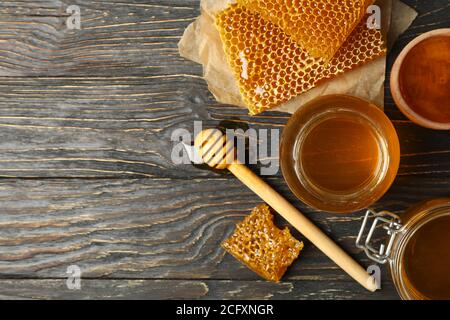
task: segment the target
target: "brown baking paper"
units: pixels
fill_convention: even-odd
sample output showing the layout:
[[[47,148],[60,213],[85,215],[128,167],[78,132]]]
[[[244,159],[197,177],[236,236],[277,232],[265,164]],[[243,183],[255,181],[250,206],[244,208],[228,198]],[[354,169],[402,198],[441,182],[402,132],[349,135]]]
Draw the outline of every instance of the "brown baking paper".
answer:
[[[203,65],[204,77],[208,84],[208,87],[218,102],[242,107],[246,107],[242,99],[237,82],[232,71],[227,62],[218,30],[214,24],[215,15],[237,1],[235,0],[201,0],[201,15],[188,27],[179,43],[179,51],[181,56]],[[368,100],[381,107],[384,105],[384,86],[386,66],[386,57],[381,57],[360,67],[345,73],[314,88],[271,110],[285,111],[293,114],[299,106],[319,96],[329,94],[348,94]],[[375,3],[380,6],[382,15],[382,29],[390,48],[400,34],[406,30],[418,14],[413,9],[398,0],[380,0]]]

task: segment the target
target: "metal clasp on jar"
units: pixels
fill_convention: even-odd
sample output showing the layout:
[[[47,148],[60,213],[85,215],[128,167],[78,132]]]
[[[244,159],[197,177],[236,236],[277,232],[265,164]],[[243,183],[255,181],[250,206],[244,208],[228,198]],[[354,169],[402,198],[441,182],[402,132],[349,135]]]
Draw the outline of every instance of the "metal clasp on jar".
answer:
[[[370,209],[368,209],[366,213],[360,230],[356,242],[356,246],[361,249],[363,249],[368,257],[378,263],[385,264],[389,259],[393,245],[398,234],[403,226],[399,217],[391,212],[386,211],[376,212]],[[385,230],[389,238],[386,244],[381,244],[377,249],[372,243],[372,238],[379,222],[383,224],[382,228]],[[364,236],[370,219],[374,219],[370,228],[364,240]]]

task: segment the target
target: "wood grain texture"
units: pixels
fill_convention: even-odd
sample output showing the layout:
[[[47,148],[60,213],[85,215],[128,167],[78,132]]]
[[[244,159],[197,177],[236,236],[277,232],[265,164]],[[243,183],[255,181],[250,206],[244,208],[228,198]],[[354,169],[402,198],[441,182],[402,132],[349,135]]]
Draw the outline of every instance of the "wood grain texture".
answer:
[[[203,120],[206,126],[215,126],[224,120],[257,128],[283,128],[290,115],[270,111],[252,118],[245,110],[215,102],[202,78],[201,67],[178,56],[177,45],[185,27],[199,14],[199,0],[11,1],[0,1],[0,177],[12,178],[0,180],[0,298],[103,298],[161,299],[177,298],[366,299],[388,299],[397,297],[387,270],[383,269],[383,290],[374,294],[367,293],[308,243],[300,260],[289,270],[282,284],[264,282],[221,250],[218,244],[233,231],[233,225],[261,201],[231,177],[185,165],[178,166],[171,163],[171,133],[178,128],[192,129],[194,120]],[[450,137],[448,132],[436,132],[415,126],[397,110],[386,86],[386,112],[393,121],[401,139],[402,155],[399,176],[391,190],[373,208],[391,210],[398,213],[423,199],[450,195]],[[372,264],[353,245],[362,214],[336,215],[315,212],[299,203],[288,190],[280,174],[267,180],[364,265]],[[388,58],[388,68],[408,41],[425,31],[450,26],[450,5],[447,0],[428,1],[406,0],[420,13],[413,25],[397,42]],[[83,291],[68,291],[65,285],[66,268],[73,263],[83,269]],[[82,11],[82,30],[66,30],[67,5],[79,5]]]
[[[3,1],[0,5],[0,22],[3,27],[0,32],[0,129],[4,138],[0,142],[0,177],[104,177],[115,178],[156,177],[185,178],[217,176],[211,173],[195,169],[190,166],[175,167],[170,158],[171,150],[169,146],[171,133],[178,128],[192,129],[194,120],[204,120],[206,125],[215,125],[224,120],[250,125],[254,127],[282,128],[289,116],[281,113],[269,112],[257,117],[249,117],[246,110],[220,104],[214,101],[201,77],[201,67],[178,56],[176,45],[185,28],[199,12],[198,1],[164,1],[164,5],[156,1],[69,1],[82,9],[82,30],[67,30],[65,26],[67,2],[49,1],[38,3],[31,1]],[[450,140],[448,135],[419,128],[406,119],[395,107],[387,89],[386,110],[400,133],[403,153],[401,175],[429,175],[448,178],[450,171]],[[418,1],[409,1],[421,14],[407,33],[401,37],[389,57],[389,65],[411,37],[431,29],[448,25],[450,9],[448,2],[440,0],[420,6]]]
[[[204,126],[214,126],[225,120],[239,124],[248,124],[253,128],[282,129],[290,116],[286,114],[273,112],[254,117],[246,116],[246,111],[238,108],[207,102],[209,98],[201,79],[147,77],[145,81],[116,78],[108,80],[96,79],[60,78],[0,78],[0,128],[3,139],[0,140],[0,176],[9,177],[110,177],[119,178],[142,177],[166,177],[175,178],[212,177],[217,175],[196,169],[189,165],[175,166],[171,160],[172,145],[171,136],[175,129],[184,128],[193,131],[193,121],[204,120]],[[393,120],[401,140],[402,158],[400,171],[401,175],[430,175],[446,178],[450,177],[450,141],[448,133],[423,129],[406,120]]]
[[[4,205],[0,223],[0,276],[4,278],[13,277],[49,277],[64,278],[67,266],[77,263],[83,270],[83,277],[201,279],[215,278],[222,279],[259,279],[256,275],[237,263],[220,248],[220,242],[231,233],[235,223],[251,210],[260,200],[238,182],[230,179],[208,179],[188,181],[181,180],[146,179],[142,180],[88,180],[0,181],[0,200]],[[313,247],[309,246],[305,253],[303,271],[296,274],[301,277],[320,276],[342,279],[348,277],[334,266]],[[330,224],[336,217],[319,214],[315,217],[326,231],[333,231],[335,237],[342,237],[343,244],[353,251],[351,225],[344,221],[357,220],[358,216],[343,219],[343,224]]]
[[[79,265],[83,271],[83,278],[214,279],[226,279],[257,280],[258,276],[239,264],[220,248],[220,242],[230,234],[237,222],[261,201],[237,181],[232,179],[174,180],[168,179],[114,180],[0,180],[0,200],[2,207],[0,218],[0,278],[66,278],[66,268],[73,263]],[[337,215],[315,212],[296,201],[282,182],[274,180],[268,181],[337,241],[352,255],[365,265],[372,264],[353,244],[361,221],[361,214]],[[450,186],[450,180],[445,184],[425,179],[419,186],[406,178],[399,178],[397,183],[383,202],[379,203],[374,209],[388,209],[399,213],[412,203],[438,195],[444,195]],[[308,242],[299,262],[294,265],[286,276],[285,280],[311,280],[350,281],[349,277]],[[280,217],[277,222],[282,226],[286,224]],[[365,291],[355,284],[355,290]],[[294,232],[295,237],[302,238],[298,233]]]
[[[0,55],[0,75],[15,76],[67,76],[82,75],[91,77],[97,75],[109,76],[118,75],[172,75],[192,72],[192,67],[179,57],[176,45],[185,28],[199,13],[199,2],[194,0],[144,1],[89,1],[85,0],[47,1],[2,1],[0,8],[0,20],[2,28],[0,35],[1,50]],[[70,5],[78,5],[81,10],[82,25],[81,30],[70,30],[66,27],[67,9]]]
[[[293,299],[298,300],[313,299],[317,300],[332,299],[337,300],[360,299],[398,299],[395,290],[390,282],[381,285],[389,292],[387,294],[362,292],[355,291],[352,283],[344,282],[334,282],[318,283],[314,281],[290,281],[277,284],[261,281],[193,280],[81,280],[81,290],[71,290],[67,289],[65,280],[54,280],[0,280],[1,291],[0,299],[108,299],[122,299],[141,300],[156,299],[160,300],[181,299],[195,299],[206,300],[217,299],[221,300],[246,299],[265,299],[280,300]]]

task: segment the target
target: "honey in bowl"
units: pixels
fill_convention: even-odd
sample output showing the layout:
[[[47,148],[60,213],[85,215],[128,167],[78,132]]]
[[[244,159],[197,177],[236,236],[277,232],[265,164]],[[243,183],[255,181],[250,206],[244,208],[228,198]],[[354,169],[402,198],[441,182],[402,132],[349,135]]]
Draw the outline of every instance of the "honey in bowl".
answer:
[[[399,165],[400,151],[398,139],[394,128],[389,120],[379,108],[362,99],[343,95],[332,95],[319,98],[299,108],[289,121],[283,133],[280,151],[283,176],[296,196],[311,207],[328,212],[353,212],[366,207],[378,200],[388,189],[395,178]]]
[[[450,29],[438,29],[420,36],[411,42],[402,52],[397,59],[392,69],[391,82],[391,89],[395,102],[403,113],[412,121],[418,124],[429,128],[436,129],[450,130]]]

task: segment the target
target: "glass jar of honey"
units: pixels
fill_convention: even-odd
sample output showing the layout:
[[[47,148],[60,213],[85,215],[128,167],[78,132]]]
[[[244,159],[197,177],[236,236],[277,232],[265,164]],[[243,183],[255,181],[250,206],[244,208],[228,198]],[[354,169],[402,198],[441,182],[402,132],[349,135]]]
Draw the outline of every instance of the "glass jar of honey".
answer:
[[[377,200],[388,190],[395,178],[399,167],[400,149],[397,134],[392,124],[385,114],[376,106],[362,99],[345,95],[330,95],[318,98],[300,107],[290,119],[283,132],[280,148],[280,158],[283,175],[290,188],[297,197],[310,206],[320,210],[331,212],[351,212],[366,208]]]
[[[426,300],[433,299],[446,300],[450,299],[450,198],[443,198],[423,202],[413,207],[400,216],[385,211],[377,213],[368,210],[365,216],[362,227],[357,238],[356,245],[365,251],[369,258],[381,264],[388,263],[393,281],[401,298],[408,300]],[[381,229],[386,231],[387,235],[386,243],[375,245],[372,240],[374,233]],[[373,221],[370,229],[368,226],[373,217]]]

